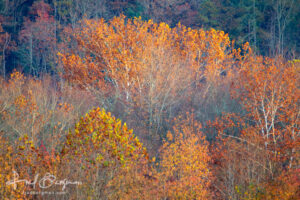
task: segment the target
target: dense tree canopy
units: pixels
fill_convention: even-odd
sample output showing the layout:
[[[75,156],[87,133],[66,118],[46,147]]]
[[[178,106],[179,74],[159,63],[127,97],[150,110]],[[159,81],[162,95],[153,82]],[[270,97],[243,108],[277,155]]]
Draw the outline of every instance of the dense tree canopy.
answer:
[[[164,22],[170,25],[170,27],[175,27],[179,22],[186,26],[196,28],[203,28],[207,30],[211,28],[224,31],[229,34],[231,38],[235,40],[239,46],[248,41],[254,51],[258,54],[274,57],[279,54],[289,58],[294,58],[299,55],[300,13],[299,0],[244,0],[240,1],[234,0],[190,0],[186,1],[180,0],[169,1],[165,0],[115,0],[111,1],[105,0],[88,0],[84,1],[76,0],[17,0],[9,1],[1,0],[0,5],[0,22],[3,28],[3,38],[0,42],[2,59],[2,74],[7,71],[11,72],[15,68],[20,68],[30,74],[37,74],[43,71],[52,72],[56,72],[56,53],[58,46],[57,42],[62,41],[63,37],[63,30],[67,27],[75,28],[79,26],[78,22],[85,18],[90,19],[98,19],[103,18],[107,20],[111,19],[115,16],[122,14],[130,18],[141,16],[143,20],[152,20],[157,23]]]
[[[300,142],[299,132],[300,66],[299,53],[300,9],[298,0],[186,0],[85,0],[0,0],[0,150],[0,197],[6,199],[192,199],[206,200],[211,199],[263,199],[292,200],[300,196],[299,162]]]

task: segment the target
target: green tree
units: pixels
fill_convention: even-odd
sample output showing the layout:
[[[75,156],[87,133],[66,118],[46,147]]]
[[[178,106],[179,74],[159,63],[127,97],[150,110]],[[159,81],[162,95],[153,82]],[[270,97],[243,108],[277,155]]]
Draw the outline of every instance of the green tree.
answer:
[[[126,123],[122,124],[120,120],[113,117],[103,109],[96,108],[92,110],[87,114],[76,124],[75,129],[68,134],[64,146],[63,151],[66,167],[66,172],[71,176],[86,181],[81,192],[84,197],[90,197],[98,199],[107,198],[117,198],[115,195],[126,193],[133,187],[132,182],[139,176],[139,172],[138,168],[142,168],[148,157],[146,150],[142,144],[132,131],[128,129]]]

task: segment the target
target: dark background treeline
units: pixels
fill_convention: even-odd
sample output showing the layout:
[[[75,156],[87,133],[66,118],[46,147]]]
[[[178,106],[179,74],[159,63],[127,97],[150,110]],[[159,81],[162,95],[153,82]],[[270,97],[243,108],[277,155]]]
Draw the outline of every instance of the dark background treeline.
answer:
[[[146,20],[151,19],[156,22],[165,22],[174,27],[179,22],[186,26],[194,28],[203,28],[207,29],[214,28],[228,33],[231,39],[235,40],[238,46],[248,41],[257,54],[268,56],[272,57],[279,54],[283,55],[289,59],[294,59],[300,52],[300,4],[299,0],[186,0],[74,0],[46,0],[42,4],[40,0],[0,0],[0,18],[2,27],[0,39],[1,53],[1,72],[5,77],[5,73],[10,72],[16,68],[32,75],[37,75],[41,72],[56,72],[56,53],[60,47],[60,43],[64,40],[62,34],[63,30],[67,27],[74,27],[78,26],[80,20],[84,18],[100,18],[109,19],[122,13],[131,18],[140,16]]]

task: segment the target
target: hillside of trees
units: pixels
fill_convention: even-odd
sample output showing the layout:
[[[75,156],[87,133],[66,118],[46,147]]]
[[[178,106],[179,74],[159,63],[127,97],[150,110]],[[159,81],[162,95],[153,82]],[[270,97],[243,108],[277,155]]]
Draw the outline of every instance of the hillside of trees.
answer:
[[[297,200],[300,195],[300,134],[299,130],[300,64],[300,0],[111,0],[0,0],[0,61],[0,199],[147,199],[172,200],[179,199],[222,200]]]

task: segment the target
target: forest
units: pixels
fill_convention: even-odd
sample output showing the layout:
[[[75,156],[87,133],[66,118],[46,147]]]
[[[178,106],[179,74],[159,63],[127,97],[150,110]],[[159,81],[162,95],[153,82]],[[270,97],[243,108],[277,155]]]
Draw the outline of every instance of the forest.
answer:
[[[45,200],[97,199],[152,200],[297,200],[300,196],[300,10],[300,0],[0,0],[0,199]]]

